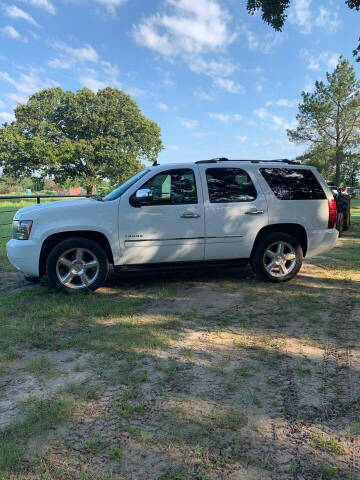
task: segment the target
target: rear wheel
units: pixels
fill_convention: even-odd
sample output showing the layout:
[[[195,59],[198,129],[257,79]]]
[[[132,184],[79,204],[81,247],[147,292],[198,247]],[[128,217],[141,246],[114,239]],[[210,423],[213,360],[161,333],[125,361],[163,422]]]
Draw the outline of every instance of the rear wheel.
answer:
[[[283,282],[292,279],[299,271],[302,265],[303,257],[302,247],[296,238],[286,233],[278,232],[274,232],[266,235],[258,244],[253,254],[252,263],[253,268],[256,274],[264,280],[272,282]]]
[[[51,252],[47,260],[46,271],[50,284],[55,287],[69,293],[97,289],[105,282],[109,268],[108,259],[103,249],[94,241],[84,238],[70,238],[59,243]]]

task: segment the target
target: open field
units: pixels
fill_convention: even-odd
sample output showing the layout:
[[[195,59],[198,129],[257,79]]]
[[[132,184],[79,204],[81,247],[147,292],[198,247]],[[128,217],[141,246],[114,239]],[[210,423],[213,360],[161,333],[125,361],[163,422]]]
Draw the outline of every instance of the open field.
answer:
[[[352,228],[329,254],[307,262],[295,281],[282,285],[265,284],[256,280],[249,269],[172,273],[133,277],[112,274],[105,287],[92,294],[68,296],[50,290],[45,281],[40,285],[28,285],[6,262],[2,242],[0,256],[0,479],[12,480],[206,480],[318,480],[323,479],[360,480],[360,209],[354,208]]]

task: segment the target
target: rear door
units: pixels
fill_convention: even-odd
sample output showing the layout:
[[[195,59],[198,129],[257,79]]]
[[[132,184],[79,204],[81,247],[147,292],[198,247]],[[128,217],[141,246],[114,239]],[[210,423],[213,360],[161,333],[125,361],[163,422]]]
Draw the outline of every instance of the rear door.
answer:
[[[251,166],[241,166],[208,165],[204,164],[200,166],[204,192],[205,218],[205,260],[240,258],[249,258],[258,231],[268,223],[267,203],[260,186],[257,181]]]
[[[197,261],[204,260],[204,207],[199,172],[197,167],[192,168],[156,169],[156,173],[134,191],[130,191],[121,198],[119,222],[119,230],[121,249],[121,264],[138,264],[172,262]],[[135,194],[138,189],[149,189],[152,193],[152,200],[150,204],[136,208],[131,203],[131,196]]]

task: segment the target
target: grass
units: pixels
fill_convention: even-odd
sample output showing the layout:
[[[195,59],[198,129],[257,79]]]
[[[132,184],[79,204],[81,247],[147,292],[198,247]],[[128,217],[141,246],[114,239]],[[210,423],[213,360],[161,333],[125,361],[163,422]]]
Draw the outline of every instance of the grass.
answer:
[[[63,399],[57,398],[51,398],[49,399],[37,399],[28,402],[24,408],[25,412],[24,419],[11,425],[0,432],[0,469],[12,470],[19,469],[25,452],[26,440],[30,437],[43,434],[47,432],[56,425],[64,421],[69,417],[71,409],[71,404]]]

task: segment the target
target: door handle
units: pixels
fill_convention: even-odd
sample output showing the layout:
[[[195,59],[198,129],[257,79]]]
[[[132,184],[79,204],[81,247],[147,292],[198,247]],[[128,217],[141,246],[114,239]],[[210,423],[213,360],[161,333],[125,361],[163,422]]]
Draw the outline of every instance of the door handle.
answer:
[[[260,215],[264,214],[264,211],[262,210],[250,210],[246,212],[245,213],[245,214],[250,215]]]
[[[200,218],[200,215],[196,213],[186,212],[181,215],[180,214],[181,218],[186,218],[184,219],[191,218]]]

